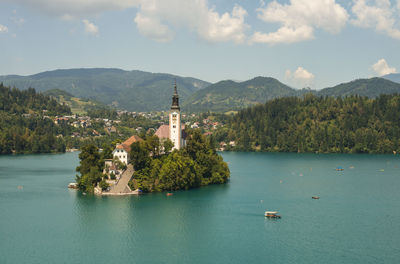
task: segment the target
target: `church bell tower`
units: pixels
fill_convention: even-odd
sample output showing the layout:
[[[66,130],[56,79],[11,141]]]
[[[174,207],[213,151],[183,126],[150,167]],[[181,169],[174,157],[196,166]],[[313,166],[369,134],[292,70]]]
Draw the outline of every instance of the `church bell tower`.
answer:
[[[172,104],[169,116],[169,131],[170,139],[173,143],[174,145],[173,149],[177,149],[179,150],[182,146],[182,134],[180,114],[179,99],[178,92],[177,94],[177,89],[176,80],[175,82],[174,89],[174,93],[172,99]]]

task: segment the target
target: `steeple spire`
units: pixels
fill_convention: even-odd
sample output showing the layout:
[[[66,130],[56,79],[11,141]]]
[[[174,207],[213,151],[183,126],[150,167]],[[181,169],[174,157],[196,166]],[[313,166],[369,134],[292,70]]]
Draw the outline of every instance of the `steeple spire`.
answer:
[[[176,78],[174,80],[174,95],[179,95],[177,93],[177,89]]]
[[[174,87],[174,93],[172,99],[172,103],[171,110],[180,110],[179,103],[179,96],[177,90],[176,80],[175,78]]]

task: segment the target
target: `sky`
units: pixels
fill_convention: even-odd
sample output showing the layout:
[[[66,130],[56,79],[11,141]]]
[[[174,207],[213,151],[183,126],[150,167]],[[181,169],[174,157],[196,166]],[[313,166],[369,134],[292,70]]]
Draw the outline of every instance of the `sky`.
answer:
[[[400,71],[400,0],[250,0],[54,0],[0,0],[0,75],[16,74],[27,75],[55,69],[105,67],[168,73],[197,78],[211,82],[228,79],[242,81],[258,76],[272,77],[296,88],[308,87],[319,89],[360,78],[370,78]]]

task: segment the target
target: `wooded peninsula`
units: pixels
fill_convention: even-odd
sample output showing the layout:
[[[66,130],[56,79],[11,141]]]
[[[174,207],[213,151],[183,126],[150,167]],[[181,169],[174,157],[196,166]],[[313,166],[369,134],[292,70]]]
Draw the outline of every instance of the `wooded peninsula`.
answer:
[[[213,134],[218,142],[224,142],[235,141],[235,147],[228,146],[227,150],[246,151],[291,152],[347,153],[387,153],[400,152],[400,95],[381,95],[374,99],[359,96],[339,97],[322,97],[309,94],[302,97],[288,97],[276,99],[240,111],[236,114],[224,120],[226,125]]]

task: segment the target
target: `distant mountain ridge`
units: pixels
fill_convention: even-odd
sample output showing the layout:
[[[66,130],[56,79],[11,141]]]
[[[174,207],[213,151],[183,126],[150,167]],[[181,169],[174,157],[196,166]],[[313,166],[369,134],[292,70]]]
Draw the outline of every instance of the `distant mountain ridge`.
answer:
[[[127,71],[119,69],[93,68],[89,69],[80,69],[58,70],[40,73],[28,76],[20,76],[16,75],[0,76],[0,81],[9,86],[14,86],[20,89],[26,89],[32,86],[39,91],[45,91],[57,89],[67,92],[73,97],[86,98],[122,109],[133,111],[151,111],[168,110],[170,106],[174,80],[176,79],[182,110],[190,112],[202,112],[207,111],[222,112],[241,109],[259,103],[264,103],[271,99],[290,96],[301,96],[307,93],[323,96],[341,96],[358,95],[374,98],[382,94],[391,94],[400,93],[400,74],[391,74],[381,78],[359,79],[320,90],[302,89],[294,89],[273,78],[267,77],[256,77],[250,80],[241,82],[226,80],[212,84],[198,79],[161,73],[154,73],[139,71]],[[399,83],[393,82],[399,79]]]
[[[279,97],[290,96],[294,96],[302,94],[302,90],[296,90],[284,84],[273,78],[259,76],[247,81],[241,82],[237,82],[229,80],[223,81],[213,84],[206,88],[198,91],[188,98],[183,104],[183,108],[189,111],[205,111],[209,110],[214,111],[225,111],[239,109],[258,103],[264,103],[269,100]]]
[[[391,74],[387,74],[389,75],[382,76],[382,78],[389,80],[393,82],[400,83],[400,73],[393,73]]]
[[[358,95],[373,98],[377,97],[382,94],[391,94],[400,93],[400,84],[391,81],[386,79],[375,77],[376,78],[364,79],[359,79],[349,82],[340,84],[333,87],[323,89],[317,92],[317,95],[326,96],[333,96],[337,97],[341,96]]]
[[[44,91],[56,89],[65,91],[76,97],[91,99],[123,109],[134,111],[142,111],[167,110],[170,105],[170,98],[173,91],[173,84],[175,79],[179,88],[179,94],[183,100],[195,92],[209,85],[210,83],[194,78],[188,77],[182,77],[170,74],[160,73],[153,73],[141,71],[127,71],[119,69],[107,68],[89,68],[85,69],[72,69],[48,71],[28,76],[20,76],[16,75],[0,76],[0,81],[9,86],[14,86],[20,89],[25,89],[32,87],[39,91]]]
[[[263,77],[258,77],[244,82],[224,81],[213,84],[206,88],[198,91],[188,98],[183,106],[185,110],[194,111],[213,111],[220,112],[241,109],[259,103],[264,103],[269,100],[282,97],[293,96],[301,96],[307,93],[311,93],[320,96],[328,96],[341,97],[353,95],[365,96],[371,98],[377,97],[381,94],[400,94],[400,84],[382,78],[360,79],[338,85],[320,90],[302,89],[294,89],[284,84],[273,78]]]

